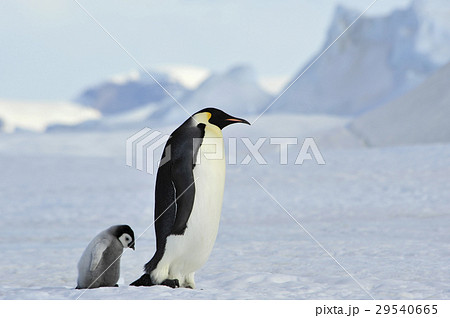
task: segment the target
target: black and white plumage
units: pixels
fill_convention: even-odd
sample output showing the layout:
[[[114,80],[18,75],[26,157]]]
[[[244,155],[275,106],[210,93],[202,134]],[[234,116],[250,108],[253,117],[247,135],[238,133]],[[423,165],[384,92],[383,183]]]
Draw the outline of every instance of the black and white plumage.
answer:
[[[195,288],[194,273],[205,264],[212,250],[217,235],[222,205],[225,177],[225,158],[222,129],[227,126],[234,123],[243,123],[250,124],[245,120],[231,116],[215,108],[205,108],[190,117],[172,133],[166,144],[157,175],[155,191],[155,217],[156,251],[153,257],[145,266],[145,274],[130,285],[138,286],[165,285],[172,287],[180,287]]]
[[[91,241],[83,253],[78,263],[78,276],[77,289],[95,288],[102,287],[115,287],[120,276],[120,259],[124,248],[130,248],[135,249],[135,240],[133,230],[127,225],[117,225],[111,227],[100,233]]]

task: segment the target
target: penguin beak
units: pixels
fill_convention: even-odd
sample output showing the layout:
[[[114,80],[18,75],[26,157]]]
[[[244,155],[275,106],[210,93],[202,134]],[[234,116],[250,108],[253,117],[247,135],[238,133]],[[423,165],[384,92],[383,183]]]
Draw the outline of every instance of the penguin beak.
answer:
[[[134,250],[135,250],[135,243],[134,242],[128,247],[131,248]]]
[[[244,123],[250,125],[251,125],[247,120],[239,118],[234,117],[230,117],[232,118],[228,118],[224,120],[230,123],[228,124],[239,123]]]

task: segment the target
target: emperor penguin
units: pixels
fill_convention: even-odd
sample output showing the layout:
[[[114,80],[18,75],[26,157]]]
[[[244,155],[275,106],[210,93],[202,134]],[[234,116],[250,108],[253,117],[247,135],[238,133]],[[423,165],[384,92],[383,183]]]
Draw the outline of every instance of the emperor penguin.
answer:
[[[211,252],[217,236],[222,206],[225,178],[225,156],[222,129],[230,124],[239,123],[249,124],[247,120],[231,116],[216,108],[206,108],[191,116],[171,134],[165,146],[157,174],[155,189],[155,204],[154,223],[156,235],[156,252],[149,262],[144,267],[145,273],[130,285],[140,286],[165,285],[174,288],[178,287],[195,288],[194,273],[205,264]]]
[[[120,259],[124,248],[130,248],[135,249],[135,240],[133,230],[127,225],[115,225],[98,234],[89,244],[83,253],[78,263],[78,274],[77,289],[82,289],[104,287],[118,287],[117,282],[120,276]]]

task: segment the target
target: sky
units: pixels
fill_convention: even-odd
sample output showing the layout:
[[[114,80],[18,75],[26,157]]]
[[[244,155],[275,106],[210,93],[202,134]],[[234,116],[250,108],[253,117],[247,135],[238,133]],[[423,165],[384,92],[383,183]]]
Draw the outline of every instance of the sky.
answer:
[[[271,0],[167,0],[163,1],[143,0],[95,0],[0,0],[0,99],[53,101],[73,99],[85,88],[109,78],[114,75],[139,69],[138,65],[87,13],[82,10],[81,5],[142,65],[149,68],[164,65],[192,65],[206,68],[216,72],[221,72],[236,64],[248,64],[254,67],[261,78],[271,79],[292,77],[321,48],[336,5],[339,3],[363,12],[374,0],[289,0],[279,1]],[[406,6],[411,0],[378,0],[366,15],[386,14],[395,8]]]

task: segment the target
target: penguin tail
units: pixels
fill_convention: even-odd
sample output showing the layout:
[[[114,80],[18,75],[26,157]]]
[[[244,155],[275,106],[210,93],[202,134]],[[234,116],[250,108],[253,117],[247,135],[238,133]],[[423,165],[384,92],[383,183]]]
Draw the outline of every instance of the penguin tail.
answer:
[[[154,284],[151,279],[150,275],[148,274],[143,274],[139,279],[131,283],[130,286],[153,286]]]

